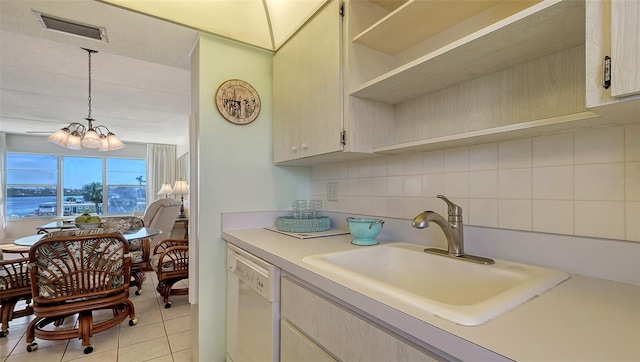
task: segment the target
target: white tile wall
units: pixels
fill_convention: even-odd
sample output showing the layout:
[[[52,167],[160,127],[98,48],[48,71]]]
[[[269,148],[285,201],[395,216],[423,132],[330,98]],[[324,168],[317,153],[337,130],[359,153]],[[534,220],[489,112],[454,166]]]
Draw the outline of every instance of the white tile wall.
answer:
[[[449,173],[453,172],[468,171],[469,167],[469,154],[468,147],[463,147],[459,148],[447,149],[444,152],[444,172]]]
[[[571,200],[533,200],[533,231],[551,233],[574,235],[574,202]]]
[[[532,181],[533,193],[532,198],[536,200],[572,200],[574,195],[574,173],[573,166],[559,166],[555,167],[533,167]]]
[[[519,168],[517,169],[498,170],[498,195],[500,199],[531,199],[532,189],[532,168]]]
[[[482,171],[473,171],[469,172],[469,198],[483,198],[496,199],[498,196],[498,181],[497,183],[498,174],[497,170],[486,170]]]
[[[531,167],[532,157],[532,139],[522,139],[506,141],[498,143],[498,165],[499,169],[509,169],[516,168]]]
[[[625,189],[625,200],[630,201],[640,201],[640,162],[627,162],[625,165],[625,178],[623,182]]]
[[[444,194],[454,199],[459,198],[468,198],[469,182],[469,172],[450,172],[448,173],[444,173]]]
[[[489,143],[491,144],[486,144],[474,146],[469,146],[469,171],[484,170],[493,170],[497,169],[498,161],[498,154],[497,143]]]
[[[575,200],[619,201],[624,201],[624,193],[625,187],[623,182],[624,178],[624,164],[620,163],[605,163],[601,164],[577,165],[574,168],[575,178],[574,182],[575,186]]]
[[[471,225],[636,241],[640,241],[640,124],[629,124],[622,126],[613,126],[441,150],[314,166],[312,170],[312,197],[323,199],[325,210],[388,217],[411,218],[425,210],[433,210],[442,214],[447,213],[444,204],[436,195],[445,194],[462,207],[466,224]],[[326,197],[326,183],[338,182],[338,202],[327,202]]]
[[[591,129],[574,133],[575,150],[575,164],[587,164],[602,163],[623,162],[624,158],[624,147],[625,130],[622,126],[619,127],[611,127]]]
[[[569,133],[543,136],[533,138],[533,167],[573,165],[574,161],[574,153],[573,134]]]
[[[640,161],[640,124],[635,124],[631,125],[627,125],[625,131],[625,160],[628,162],[636,161]]]
[[[469,198],[469,209],[466,213],[467,223],[475,225],[482,225],[492,227],[498,227],[498,203],[496,199],[477,199]]]
[[[422,196],[427,197],[434,197],[434,195],[444,194],[444,173],[437,173],[435,174],[426,174],[422,176]]]

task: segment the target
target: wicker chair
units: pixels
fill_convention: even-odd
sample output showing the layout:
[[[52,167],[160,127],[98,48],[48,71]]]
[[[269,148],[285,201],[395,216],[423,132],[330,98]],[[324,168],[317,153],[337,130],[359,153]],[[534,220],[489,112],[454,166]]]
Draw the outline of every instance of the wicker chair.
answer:
[[[188,240],[174,239],[165,239],[157,244],[154,249],[154,254],[150,260],[150,264],[157,274],[158,281],[157,290],[162,297],[165,304],[165,308],[171,308],[171,303],[168,298],[172,295],[187,295],[189,290],[188,287],[184,288],[173,288],[174,284],[189,277],[189,257]]]
[[[128,248],[128,243],[122,234],[113,229],[81,229],[48,233],[30,249],[29,258],[31,285],[35,318],[29,325],[26,333],[27,351],[34,351],[39,346],[33,341],[37,338],[47,340],[62,340],[74,338],[81,339],[85,354],[91,353],[93,349],[90,339],[93,335],[117,326],[129,316],[129,326],[137,324],[134,305],[129,299],[129,283],[131,276],[131,261]],[[64,319],[78,315],[77,323],[63,324]],[[57,328],[46,327],[53,323]],[[95,313],[104,309],[106,313]]]
[[[0,331],[0,338],[8,336],[9,330],[9,322],[13,319],[33,314],[33,308],[30,304],[32,299],[30,281],[28,270],[28,258],[20,258],[18,259],[0,261],[0,312],[2,327]],[[16,304],[22,300],[26,301],[26,306],[19,311],[15,311]]]
[[[132,269],[131,273],[137,288],[135,294],[140,295],[142,291],[142,286],[146,278],[145,270],[149,270],[150,246],[150,240],[146,238],[144,239],[138,239],[129,241],[129,250],[131,255]],[[122,217],[106,217],[102,219],[104,227],[115,229],[123,233],[132,232],[136,231],[145,226],[143,219],[135,216],[124,216]]]

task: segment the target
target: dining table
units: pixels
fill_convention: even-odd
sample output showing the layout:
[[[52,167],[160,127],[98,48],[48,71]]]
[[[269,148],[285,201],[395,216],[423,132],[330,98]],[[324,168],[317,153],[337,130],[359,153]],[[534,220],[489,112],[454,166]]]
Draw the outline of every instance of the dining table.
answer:
[[[77,228],[77,227],[73,220],[56,220],[40,226],[36,228],[38,234],[45,234],[51,231],[57,230],[61,230],[72,229]]]
[[[147,227],[143,227],[135,230],[128,231],[124,231],[123,234],[126,240],[130,241],[149,237],[161,234],[163,230],[156,228]],[[36,234],[16,239],[13,243],[15,245],[25,247],[31,247],[42,238],[45,234]]]

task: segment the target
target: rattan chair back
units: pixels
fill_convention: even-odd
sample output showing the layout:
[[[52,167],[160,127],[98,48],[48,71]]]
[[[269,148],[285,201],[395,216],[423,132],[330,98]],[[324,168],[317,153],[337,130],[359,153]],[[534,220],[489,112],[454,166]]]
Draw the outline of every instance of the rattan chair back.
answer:
[[[94,334],[118,326],[125,318],[130,317],[129,325],[136,324],[134,304],[129,300],[129,287],[131,276],[131,262],[128,243],[123,234],[114,229],[105,229],[99,228],[58,231],[47,234],[30,248],[29,259],[31,286],[35,318],[28,326],[26,336],[28,352],[38,349],[35,337],[48,340],[60,340],[74,338],[80,338],[87,354],[94,350],[89,341]],[[105,309],[110,311],[111,318],[104,320],[94,320],[94,312]],[[71,328],[62,328],[63,319],[77,316],[77,324],[71,324]],[[56,324],[57,328],[46,327],[52,323]]]
[[[32,294],[35,302],[48,304],[68,302],[81,299],[89,299],[107,294],[128,293],[129,283],[131,275],[131,265],[128,242],[120,232],[108,229],[84,229],[49,233],[34,245],[30,250]]]
[[[28,257],[8,260],[0,261],[0,311],[1,323],[0,338],[8,335],[9,331],[9,322],[13,319],[33,314],[33,309],[30,304],[31,300],[31,292],[30,279],[28,269]],[[16,306],[21,300],[26,301],[23,309],[15,310]]]

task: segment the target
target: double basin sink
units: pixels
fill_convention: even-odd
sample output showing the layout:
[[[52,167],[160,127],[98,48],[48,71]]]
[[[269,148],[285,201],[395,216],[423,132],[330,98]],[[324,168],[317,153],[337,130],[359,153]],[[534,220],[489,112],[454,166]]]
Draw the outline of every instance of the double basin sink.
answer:
[[[383,295],[387,301],[440,317],[460,325],[469,326],[477,326],[516,308],[531,299],[551,289],[570,277],[565,273],[558,270],[497,259],[494,264],[484,265],[426,253],[423,246],[409,243],[398,242],[338,252],[306,256],[303,261],[344,281],[345,286],[372,292],[377,295]]]

